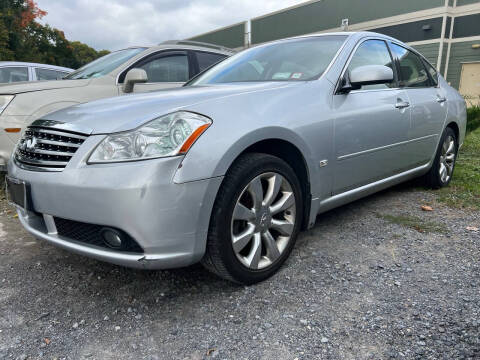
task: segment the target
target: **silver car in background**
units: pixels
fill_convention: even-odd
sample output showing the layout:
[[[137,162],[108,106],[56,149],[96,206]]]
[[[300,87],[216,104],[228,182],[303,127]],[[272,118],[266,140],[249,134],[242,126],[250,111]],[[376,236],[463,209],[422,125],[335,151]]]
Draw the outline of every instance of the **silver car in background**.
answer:
[[[10,199],[17,205],[20,222],[34,236],[77,253],[117,264],[139,268],[158,269],[185,266],[199,261],[216,274],[238,283],[249,284],[264,280],[276,272],[289,255],[300,230],[312,227],[318,214],[411,178],[423,176],[430,187],[445,187],[452,178],[457,152],[464,139],[466,122],[465,102],[419,53],[397,40],[375,33],[362,32],[314,35],[272,42],[246,50],[214,66],[180,89],[108,99],[71,107],[42,117],[28,128],[8,165],[8,186]]]
[[[59,66],[35,63],[6,61],[0,61],[0,85],[19,82],[52,80],[59,80],[70,73],[74,71],[74,69]]]
[[[5,171],[7,163],[15,144],[19,139],[24,128],[36,119],[48,113],[74,105],[94,100],[137,92],[146,92],[162,89],[182,86],[188,80],[200,72],[234,53],[231,49],[214,45],[190,41],[167,41],[155,46],[145,47],[138,46],[112,52],[87,64],[66,76],[61,82],[40,82],[4,84],[0,86],[0,171]]]

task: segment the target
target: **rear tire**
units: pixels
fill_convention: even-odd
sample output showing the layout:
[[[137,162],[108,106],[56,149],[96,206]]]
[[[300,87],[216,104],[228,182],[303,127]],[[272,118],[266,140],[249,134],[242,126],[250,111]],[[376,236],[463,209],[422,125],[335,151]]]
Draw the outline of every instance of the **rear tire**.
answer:
[[[205,255],[201,262],[210,271],[225,279],[242,284],[253,284],[267,279],[277,271],[288,257],[295,243],[303,219],[303,196],[298,178],[290,166],[279,158],[267,154],[257,153],[249,153],[239,157],[227,172],[216,198],[211,217]]]
[[[425,176],[425,181],[427,186],[434,189],[438,189],[447,186],[451,180],[453,175],[458,149],[458,140],[453,128],[447,127],[444,131],[440,140],[433,164],[429,171]]]

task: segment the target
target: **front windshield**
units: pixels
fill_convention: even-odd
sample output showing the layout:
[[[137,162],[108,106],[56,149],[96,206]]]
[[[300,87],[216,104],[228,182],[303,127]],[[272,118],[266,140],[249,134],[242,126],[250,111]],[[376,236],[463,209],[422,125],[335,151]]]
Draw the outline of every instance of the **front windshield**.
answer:
[[[106,55],[91,62],[82,67],[63,78],[64,79],[86,79],[98,77],[108,74],[116,68],[124,63],[139,53],[145,50],[147,48],[142,47],[138,48],[132,48],[116,51]]]
[[[324,72],[347,37],[343,35],[326,35],[281,41],[270,44],[249,49],[233,56],[213,67],[191,81],[188,85],[198,85],[241,82],[286,81],[303,81],[317,78]]]

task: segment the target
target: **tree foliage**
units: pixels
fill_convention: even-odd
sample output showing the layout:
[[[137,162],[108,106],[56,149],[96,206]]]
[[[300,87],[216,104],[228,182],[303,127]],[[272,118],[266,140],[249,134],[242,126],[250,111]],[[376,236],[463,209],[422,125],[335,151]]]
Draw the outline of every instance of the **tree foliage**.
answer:
[[[37,21],[47,14],[45,10],[40,9],[33,0],[0,0],[0,61],[23,61],[36,62],[64,66],[72,68],[77,68],[95,59],[108,53],[106,50],[98,51],[78,41],[71,42],[67,40],[63,32],[48,25],[41,24]]]

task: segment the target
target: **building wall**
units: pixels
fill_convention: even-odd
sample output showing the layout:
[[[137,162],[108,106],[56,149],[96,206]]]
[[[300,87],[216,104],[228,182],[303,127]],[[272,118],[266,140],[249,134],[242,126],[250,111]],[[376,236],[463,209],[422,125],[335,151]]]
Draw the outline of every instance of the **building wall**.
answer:
[[[418,51],[425,56],[425,57],[430,63],[436,67],[437,67],[437,63],[439,51],[440,43],[435,43],[420,45],[416,45],[412,46],[414,49]]]
[[[228,47],[233,48],[238,48],[244,46],[245,31],[245,23],[240,23],[221,29],[217,30],[194,37],[190,38],[189,40],[211,43]]]
[[[459,42],[451,44],[450,58],[449,61],[447,77],[447,81],[451,83],[452,86],[458,89],[459,87],[462,64],[464,62],[469,62],[480,61],[480,49],[473,49],[472,46],[474,44],[480,44],[480,40],[475,41]]]
[[[321,31],[324,30],[339,27],[342,19],[349,18],[349,25],[353,24],[407,13],[422,10],[444,6],[445,0],[405,0],[399,1],[387,0],[363,0],[359,1],[345,0],[323,0],[313,2],[276,13],[257,18],[251,20],[252,38],[252,44],[255,44],[286,37]]]
[[[442,30],[443,16],[434,18],[417,21],[408,22],[391,26],[375,28],[369,30],[387,35],[395,38],[407,43],[412,42],[420,41],[437,39],[441,38]],[[424,30],[423,27],[428,27],[428,30]]]
[[[406,42],[423,54],[447,79],[453,86],[459,88],[462,61],[480,61],[480,49],[472,49],[472,44],[480,44],[480,0],[312,0],[293,7],[252,19],[249,27],[246,22],[194,37],[192,40],[205,41],[235,48],[253,45],[277,39],[318,32],[339,31],[342,19],[349,19],[349,30],[355,31],[364,30],[379,32]],[[248,42],[247,27],[252,41]]]

